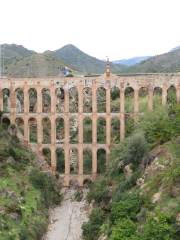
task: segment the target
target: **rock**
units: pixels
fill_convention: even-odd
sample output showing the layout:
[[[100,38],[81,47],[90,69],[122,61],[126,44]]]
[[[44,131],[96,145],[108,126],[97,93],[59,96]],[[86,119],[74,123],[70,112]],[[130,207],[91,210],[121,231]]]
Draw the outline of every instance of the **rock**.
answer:
[[[15,159],[11,156],[9,157],[8,157],[6,162],[8,163],[6,164],[15,164],[16,163]]]
[[[161,196],[161,192],[158,192],[154,194],[152,198],[152,203],[155,203],[159,201]]]
[[[107,236],[103,234],[97,239],[100,240],[107,240]]]
[[[126,166],[125,165],[124,172],[126,178],[127,178],[131,176],[132,176],[133,172],[131,168],[132,165],[130,164]]]
[[[20,215],[16,212],[11,213],[9,214],[10,218],[16,221],[18,221],[20,219]]]
[[[176,221],[179,226],[180,224],[180,211],[176,216]]]
[[[136,183],[138,186],[142,186],[144,183],[144,179],[142,178],[138,178],[140,179],[137,179]]]

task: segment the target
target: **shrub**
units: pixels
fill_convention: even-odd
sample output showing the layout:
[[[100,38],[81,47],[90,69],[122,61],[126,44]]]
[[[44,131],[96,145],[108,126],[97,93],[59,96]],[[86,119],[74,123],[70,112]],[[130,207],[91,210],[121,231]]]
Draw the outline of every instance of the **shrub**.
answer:
[[[103,211],[99,208],[94,208],[91,214],[88,222],[83,224],[82,228],[83,232],[83,239],[86,240],[94,240],[98,239],[99,235],[100,235],[99,230],[100,232],[100,228],[103,223],[104,219],[104,215]]]

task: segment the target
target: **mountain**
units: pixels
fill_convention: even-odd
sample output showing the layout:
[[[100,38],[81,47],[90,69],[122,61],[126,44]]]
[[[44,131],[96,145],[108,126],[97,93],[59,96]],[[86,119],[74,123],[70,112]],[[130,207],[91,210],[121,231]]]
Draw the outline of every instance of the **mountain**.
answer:
[[[72,67],[65,63],[61,60],[56,57],[53,52],[47,51],[44,53],[37,53],[33,51],[27,49],[20,45],[10,44],[3,44],[5,45],[1,45],[1,50],[3,58],[4,66],[4,70],[3,71],[4,75],[8,76],[21,77],[34,77],[55,76],[61,75],[65,74],[63,72],[65,68],[67,68],[71,70],[69,71],[73,71],[73,67]]]
[[[171,49],[170,52],[175,51],[180,49],[180,46],[178,46],[176,47]]]
[[[65,62],[81,72],[86,73],[98,73],[96,74],[104,73],[105,69],[105,62],[89,55],[83,52],[79,49],[73,45],[69,44],[70,45],[65,45],[65,46],[55,51],[55,56],[56,54],[57,58],[61,59]],[[112,72],[117,73],[122,72],[120,71],[126,67],[124,66],[111,63],[111,68]]]
[[[138,64],[130,67],[123,72],[130,73],[150,73],[171,72],[180,72],[180,49],[179,49],[163,54],[152,57],[151,58],[141,62],[141,63]]]
[[[113,61],[113,63],[118,64],[120,64],[128,66],[132,66],[137,64],[145,60],[146,60],[152,56],[138,56],[140,57],[135,57],[128,59],[117,60]]]

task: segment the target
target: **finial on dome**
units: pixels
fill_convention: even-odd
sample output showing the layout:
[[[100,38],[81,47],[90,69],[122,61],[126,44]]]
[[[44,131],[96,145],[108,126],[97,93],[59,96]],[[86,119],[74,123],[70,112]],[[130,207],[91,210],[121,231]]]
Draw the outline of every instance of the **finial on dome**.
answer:
[[[110,65],[109,58],[110,57],[106,56],[106,60],[107,58],[106,63],[106,77],[110,77]]]

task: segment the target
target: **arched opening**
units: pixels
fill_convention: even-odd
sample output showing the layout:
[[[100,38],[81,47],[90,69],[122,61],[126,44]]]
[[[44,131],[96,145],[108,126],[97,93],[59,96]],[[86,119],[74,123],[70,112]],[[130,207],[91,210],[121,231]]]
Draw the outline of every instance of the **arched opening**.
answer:
[[[24,135],[24,120],[21,118],[16,118],[15,122],[17,126],[17,128],[22,135]]]
[[[64,112],[64,107],[65,97],[65,93],[63,88],[57,88],[56,91],[56,111],[57,113],[61,113]]]
[[[115,118],[111,119],[111,142],[112,144],[116,144],[120,143],[120,120],[118,118]]]
[[[18,88],[17,90],[16,88],[16,112],[19,113],[23,113],[24,111],[24,93],[22,89]]]
[[[78,91],[76,87],[72,87],[71,89],[70,87],[69,94],[69,111],[72,113],[78,112]]]
[[[99,87],[97,90],[97,112],[106,112],[106,89],[102,87]]]
[[[148,105],[148,88],[144,87],[141,87],[139,90],[139,111],[140,113],[145,112],[147,111]]]
[[[111,88],[111,112],[120,112],[120,91],[118,87],[114,86],[115,87]]]
[[[74,116],[69,119],[70,125],[70,143],[78,143],[78,120],[77,116]]]
[[[72,148],[71,150],[70,148],[70,174],[78,174],[79,165],[78,162],[78,150],[76,148]]]
[[[155,87],[153,93],[153,108],[157,108],[162,105],[162,88],[159,87]]]
[[[106,120],[103,118],[99,118],[97,121],[97,142],[100,143],[106,143]]]
[[[134,118],[131,116],[127,114],[125,116],[125,137],[127,137],[131,135],[131,134],[134,130]]]
[[[171,106],[177,103],[176,88],[172,85],[168,88],[167,93],[167,103],[170,107]]]
[[[56,150],[56,154],[57,164],[56,162],[57,166],[57,170],[60,174],[64,174],[65,172],[65,158],[64,149],[60,148],[57,148]]]
[[[3,94],[3,112],[8,113],[10,112],[10,90],[6,88],[2,90]]]
[[[92,143],[92,122],[91,118],[87,117],[85,119],[84,117],[83,124],[83,142],[86,143]]]
[[[83,173],[87,175],[92,173],[92,151],[89,149],[84,149],[83,152]]]
[[[50,122],[49,118],[46,118],[42,119],[43,134],[43,142],[44,144],[48,144],[51,143],[51,120]]]
[[[83,112],[88,113],[92,112],[92,89],[88,87],[85,87],[83,90]]]
[[[29,142],[32,143],[37,143],[37,120],[34,118],[30,118],[28,122],[29,128]]]
[[[50,90],[46,88],[45,88],[43,89],[42,90],[42,111],[43,113],[47,113],[51,112],[51,99]]]
[[[43,148],[42,151],[42,153],[46,162],[47,162],[50,167],[51,165],[51,150],[48,148]]]
[[[106,169],[106,150],[104,149],[98,149],[97,154],[97,173],[100,174],[105,173]]]
[[[56,121],[56,143],[64,143],[65,135],[65,134],[64,119],[62,118],[57,118]]]
[[[8,129],[8,127],[9,127],[11,123],[9,118],[5,117],[3,117],[2,120],[2,124],[3,128]]]
[[[125,90],[125,112],[128,113],[133,113],[134,111],[134,89],[131,87],[127,87]]]
[[[32,88],[30,89],[29,90],[29,112],[32,113],[36,113],[37,111],[37,93],[36,89]]]
[[[83,186],[89,188],[89,187],[92,183],[92,180],[88,178],[86,179],[84,179],[83,184]]]

